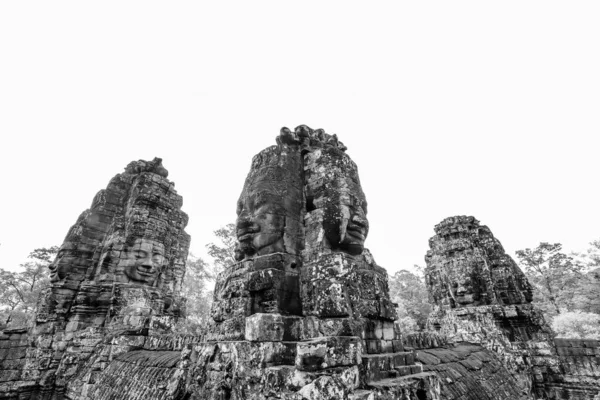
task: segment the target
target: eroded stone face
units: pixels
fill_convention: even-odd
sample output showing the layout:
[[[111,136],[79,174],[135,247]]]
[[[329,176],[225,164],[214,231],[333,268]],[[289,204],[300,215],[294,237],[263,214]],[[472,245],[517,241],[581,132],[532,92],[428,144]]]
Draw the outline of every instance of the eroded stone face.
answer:
[[[127,246],[124,251],[125,255],[119,262],[119,267],[122,267],[124,275],[130,282],[148,285],[153,285],[159,275],[165,267],[167,262],[165,255],[165,249],[163,244],[157,241],[138,238],[131,246]]]
[[[327,239],[332,249],[338,249],[353,255],[361,254],[364,249],[364,244],[369,228],[367,217],[367,202],[361,187],[356,166],[346,154],[330,149],[318,158],[323,161],[321,165],[331,176],[327,184],[312,188],[315,194],[317,204],[324,204],[324,219],[323,223]]]
[[[454,293],[456,302],[463,306],[477,303],[479,298],[478,293],[475,289],[469,276],[463,278],[457,279],[453,281],[452,286]]]
[[[85,271],[91,265],[94,252],[94,247],[90,245],[66,241],[61,247],[54,260],[49,266],[50,274],[50,282],[56,282],[65,279],[67,275],[73,271],[80,270]]]
[[[368,234],[369,226],[367,218],[367,202],[359,180],[356,164],[342,151],[338,147],[326,146],[322,148],[314,148],[305,155],[305,165],[307,208],[308,218],[307,229],[316,232],[322,229],[325,241],[319,244],[320,234],[315,238],[309,238],[307,246],[310,252],[320,252],[326,249],[333,251],[340,251],[353,255],[360,255],[364,249],[364,243]]]
[[[237,204],[237,214],[236,229],[240,250],[239,259],[281,252],[285,252],[298,255],[302,248],[302,238],[301,223],[303,206],[301,158],[299,153],[276,147],[269,147],[254,157],[251,169]]]

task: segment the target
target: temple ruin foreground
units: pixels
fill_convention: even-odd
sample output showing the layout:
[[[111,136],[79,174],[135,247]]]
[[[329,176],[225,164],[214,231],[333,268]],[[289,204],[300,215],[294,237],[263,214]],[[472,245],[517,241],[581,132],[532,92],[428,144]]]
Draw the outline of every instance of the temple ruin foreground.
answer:
[[[334,399],[367,400],[600,399],[599,345],[595,340],[557,340],[539,312],[531,303],[533,287],[490,230],[472,217],[450,217],[436,226],[426,258],[426,281],[434,308],[426,332],[410,333],[397,324],[395,304],[390,299],[387,273],[364,246],[369,230],[366,197],[362,190],[357,168],[336,136],[301,125],[293,131],[283,127],[274,144],[254,156],[237,205],[236,260],[218,276],[206,335],[182,336],[174,329],[185,314],[185,300],[180,295],[190,240],[185,231],[188,217],[181,209],[183,203],[160,160],[132,162],[96,195],[89,210],[84,211],[68,233],[51,268],[51,286],[40,299],[34,327],[5,329],[0,336],[0,399],[143,400],[303,400]]]

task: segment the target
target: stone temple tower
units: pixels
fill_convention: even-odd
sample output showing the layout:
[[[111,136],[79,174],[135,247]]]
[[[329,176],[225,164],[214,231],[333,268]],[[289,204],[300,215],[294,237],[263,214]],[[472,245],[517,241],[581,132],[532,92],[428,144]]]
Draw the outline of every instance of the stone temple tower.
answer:
[[[77,390],[95,380],[93,375],[102,370],[108,360],[129,349],[129,342],[143,343],[148,335],[167,334],[184,310],[184,302],[180,294],[190,239],[184,229],[188,221],[187,215],[181,210],[182,198],[176,191],[160,158],[149,161],[140,160],[132,162],[94,197],[90,208],[82,213],[68,232],[50,269],[51,285],[39,300],[34,327],[17,332],[5,331],[0,354],[0,398],[39,399],[65,399],[68,384],[78,382]],[[89,362],[94,373],[75,379]]]
[[[217,279],[211,313],[212,320],[205,342],[197,347],[198,357],[192,378],[194,399],[262,399],[277,391],[283,399],[308,398],[367,398],[377,392],[408,399],[436,398],[439,387],[435,375],[422,373],[421,367],[414,363],[414,353],[404,351],[399,330],[394,324],[396,310],[390,299],[386,270],[376,264],[364,245],[369,229],[366,198],[362,190],[356,165],[345,152],[346,147],[333,135],[301,125],[293,131],[283,127],[275,145],[267,148],[254,157],[237,206],[237,262],[226,269]]]
[[[539,398],[544,398],[545,385],[550,376],[557,373],[557,362],[552,341],[553,334],[540,311],[532,303],[532,287],[514,260],[506,254],[499,240],[495,238],[488,227],[480,224],[478,220],[471,216],[448,217],[435,226],[435,234],[429,241],[430,248],[425,257],[426,264],[425,279],[434,309],[428,321],[429,328],[440,332],[451,342],[461,342],[478,343],[500,355],[507,367],[525,391],[534,394]]]

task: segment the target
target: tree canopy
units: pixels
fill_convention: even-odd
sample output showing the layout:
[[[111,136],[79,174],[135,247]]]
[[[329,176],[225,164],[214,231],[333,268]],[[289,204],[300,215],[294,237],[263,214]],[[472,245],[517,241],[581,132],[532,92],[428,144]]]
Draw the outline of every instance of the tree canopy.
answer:
[[[27,324],[31,321],[40,293],[50,285],[49,281],[48,266],[51,262],[59,249],[57,245],[47,248],[39,248],[35,249],[29,254],[28,259],[25,263],[20,264],[20,271],[8,271],[0,268],[0,311],[4,316],[5,319],[10,320],[12,325]]]
[[[230,223],[225,226],[214,231],[214,235],[220,240],[221,244],[210,243],[206,245],[209,256],[213,258],[214,266],[214,274],[218,273],[224,270],[228,266],[236,262],[235,257],[235,252],[237,241],[235,224]]]
[[[583,265],[562,252],[562,244],[556,243],[541,242],[535,249],[518,250],[516,254],[529,279],[536,289],[535,297],[545,311],[552,315],[559,314],[564,310],[573,310],[573,295],[581,276]]]
[[[393,276],[389,278],[390,297],[392,301],[398,304],[397,310],[399,315],[399,321],[401,328],[406,331],[424,329],[431,307],[428,301],[428,293],[422,275],[422,268],[415,265],[416,274],[404,269],[396,272]]]

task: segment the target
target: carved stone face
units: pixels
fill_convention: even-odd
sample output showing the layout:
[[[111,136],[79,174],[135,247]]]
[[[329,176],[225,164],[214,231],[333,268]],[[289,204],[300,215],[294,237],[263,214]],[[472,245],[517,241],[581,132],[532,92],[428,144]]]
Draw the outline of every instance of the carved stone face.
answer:
[[[463,307],[480,305],[480,297],[479,292],[473,282],[472,278],[468,275],[450,274],[449,279],[450,279],[449,286],[449,290],[452,292],[451,297],[456,303],[456,307]]]
[[[125,256],[119,261],[119,266],[124,267],[124,275],[128,278],[130,282],[148,285],[153,285],[166,263],[164,245],[156,241],[144,239],[136,239],[133,245],[128,247],[124,253]]]
[[[328,241],[333,247],[349,253],[355,255],[361,254],[364,249],[364,243],[368,233],[369,225],[366,216],[366,206],[367,204],[361,189],[359,187],[356,192],[348,196],[333,197],[331,201],[327,203],[324,218],[324,227]]]
[[[346,154],[338,152],[331,152],[320,157],[325,171],[330,170],[334,172],[329,176],[325,175],[324,184],[317,189],[318,195],[324,203],[324,218],[323,223],[326,237],[332,249],[338,249],[353,255],[361,254],[364,249],[364,243],[368,234],[369,226],[367,218],[367,203],[358,178],[358,172],[355,165]]]
[[[254,255],[262,255],[285,251],[284,237],[286,226],[286,217],[289,218],[297,213],[301,203],[297,197],[303,195],[299,192],[294,194],[295,190],[289,190],[280,191],[273,187],[272,182],[257,182],[246,188],[238,201],[237,210],[236,232],[242,253],[249,256]]]
[[[268,148],[254,157],[252,167],[237,205],[237,211],[236,232],[239,243],[239,251],[236,256],[239,260],[245,257],[258,256],[279,252],[298,253],[301,247],[300,232],[303,202],[302,183],[302,162],[299,152],[287,153],[283,150],[275,148]]]
[[[77,272],[84,273],[87,268],[91,263],[91,259],[93,255],[93,247],[79,243],[65,242],[61,247],[54,260],[49,266],[50,272],[50,278],[51,282],[56,282],[65,279],[70,272]]]

